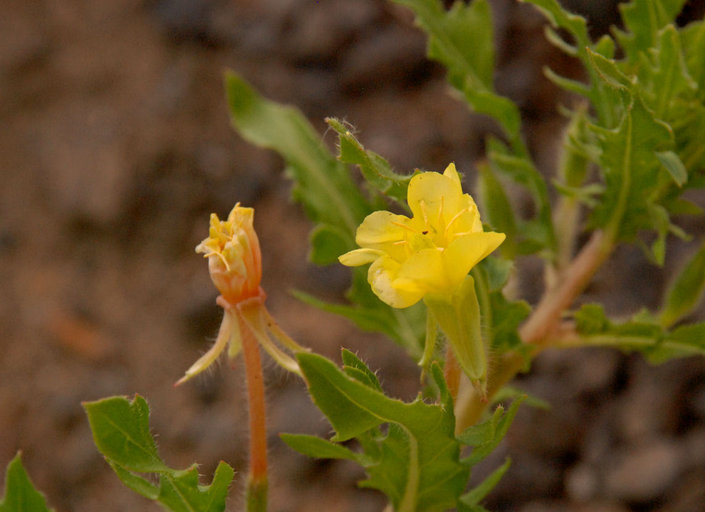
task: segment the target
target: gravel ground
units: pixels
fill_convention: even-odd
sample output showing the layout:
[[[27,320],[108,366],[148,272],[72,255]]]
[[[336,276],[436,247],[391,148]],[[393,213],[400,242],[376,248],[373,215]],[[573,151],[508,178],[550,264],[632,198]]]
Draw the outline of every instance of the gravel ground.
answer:
[[[167,462],[182,468],[197,460],[208,476],[222,458],[244,472],[247,431],[241,367],[223,368],[175,390],[172,384],[212,340],[221,319],[203,260],[192,249],[205,235],[210,211],[225,215],[236,201],[256,207],[269,308],[295,339],[334,359],[341,345],[353,349],[380,372],[387,392],[409,400],[416,392],[417,370],[389,340],[358,332],[343,320],[318,313],[294,300],[288,292],[294,288],[339,301],[348,283],[344,268],[316,268],[306,262],[308,222],[291,201],[279,157],[247,145],[230,130],[222,86],[223,69],[234,68],[270,98],[298,105],[322,133],[324,116],[342,117],[356,126],[365,145],[386,156],[397,170],[442,169],[453,160],[472,182],[473,162],[480,157],[484,136],[497,130],[489,120],[471,114],[449,93],[440,68],[424,59],[425,42],[407,11],[382,0],[0,0],[0,252],[0,465],[4,466],[20,448],[30,474],[58,512],[161,510],[122,487],[94,447],[80,402],[115,394],[143,394],[152,406],[152,424]],[[524,408],[498,453],[478,471],[477,478],[511,455],[513,466],[486,504],[494,511],[699,512],[705,508],[705,360],[691,358],[652,368],[639,357],[605,350],[547,351],[517,384],[552,403],[550,411]],[[282,431],[328,435],[330,428],[307,398],[300,383],[270,364],[266,367],[271,427],[272,511],[381,511],[385,501],[375,492],[354,487],[362,473],[346,463],[312,461],[291,452],[275,436]],[[555,102],[571,102],[542,77],[543,64],[576,76],[575,65],[544,42],[541,16],[511,0],[493,0],[499,49],[498,89],[519,103],[526,121],[526,138],[542,171],[552,172],[556,136],[563,124]],[[635,248],[621,248],[587,293],[619,313],[633,312],[641,305],[656,307],[668,274],[649,265]],[[571,1],[567,3],[588,13],[597,34],[616,18],[612,2]],[[228,510],[239,510],[242,481],[237,479]],[[526,279],[521,292],[535,301],[539,284]],[[702,13],[702,2],[689,2],[690,13]],[[693,234],[705,231],[702,222],[688,226]],[[676,246],[673,263],[687,254]]]

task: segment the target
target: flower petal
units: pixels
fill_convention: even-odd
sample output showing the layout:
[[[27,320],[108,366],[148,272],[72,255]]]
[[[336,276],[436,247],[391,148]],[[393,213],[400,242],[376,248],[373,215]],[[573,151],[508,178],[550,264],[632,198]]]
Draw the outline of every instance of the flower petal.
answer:
[[[496,249],[505,239],[506,235],[502,233],[490,232],[479,232],[462,236],[453,241],[446,249],[443,254],[443,263],[449,280],[454,283],[460,284],[468,273],[470,269]]]
[[[439,249],[434,248],[432,249],[423,249],[413,254],[401,265],[397,275],[397,279],[403,279],[416,282],[418,288],[423,288],[426,292],[430,290],[442,290],[447,288],[447,282],[442,253]]]
[[[368,274],[368,280],[374,293],[384,302],[393,307],[398,308],[406,308],[418,302],[423,296],[426,290],[419,287],[417,283],[412,280],[406,279],[397,279],[400,264],[392,258],[384,256],[375,261],[370,267]]]
[[[381,244],[403,240],[407,230],[403,226],[411,220],[406,216],[394,214],[388,211],[375,211],[366,217],[362,223],[358,228],[356,234],[356,242],[362,247],[374,247]]]
[[[376,249],[361,248],[343,254],[338,258],[341,264],[352,267],[356,266],[360,266],[374,261],[378,258],[384,255],[384,252]]]
[[[464,201],[461,185],[456,172],[451,172],[448,176],[434,172],[426,172],[415,175],[409,183],[407,201],[415,219],[422,220],[427,226],[432,227],[438,231],[444,231],[444,225],[462,209]]]

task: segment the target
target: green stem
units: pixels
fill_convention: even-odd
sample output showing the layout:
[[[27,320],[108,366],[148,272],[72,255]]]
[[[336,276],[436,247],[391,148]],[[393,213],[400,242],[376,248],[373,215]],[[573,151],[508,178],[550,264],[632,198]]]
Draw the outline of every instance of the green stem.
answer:
[[[246,495],[247,512],[267,512],[267,441],[264,381],[258,344],[247,324],[240,318],[240,323],[247,384],[249,413],[250,447],[249,471]]]

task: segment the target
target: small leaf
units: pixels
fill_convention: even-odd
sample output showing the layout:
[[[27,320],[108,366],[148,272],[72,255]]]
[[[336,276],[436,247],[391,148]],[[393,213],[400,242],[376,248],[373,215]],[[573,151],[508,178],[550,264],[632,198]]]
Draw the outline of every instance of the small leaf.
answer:
[[[660,316],[660,323],[667,327],[672,325],[689,314],[701,301],[705,287],[705,246],[701,246],[678,275],[668,289],[663,310]]]
[[[503,465],[494,471],[477,486],[460,498],[460,502],[464,505],[472,508],[480,505],[480,503],[499,482],[509,468],[511,463],[511,459],[507,458]]]
[[[224,511],[229,486],[234,476],[234,470],[227,464],[221,461],[217,467],[211,484],[207,486],[199,485],[199,475],[195,465],[185,471],[175,472],[161,480],[160,494],[158,498],[159,502],[174,512],[220,512]]]
[[[95,443],[101,453],[117,464],[131,471],[144,472],[159,472],[169,470],[158,455],[156,444],[149,430],[149,408],[145,400],[137,394],[131,402],[124,397],[112,397],[93,402],[85,402],[83,405],[88,417]]]
[[[315,436],[296,434],[280,434],[280,438],[291,448],[304,455],[311,457],[325,459],[346,459],[355,461],[359,460],[355,453],[341,445]]]
[[[663,151],[655,153],[660,162],[667,171],[675,183],[680,187],[681,187],[687,182],[688,178],[687,170],[676,153],[672,151]]]
[[[359,166],[364,178],[373,189],[394,200],[404,208],[408,208],[406,202],[408,185],[413,175],[402,175],[394,172],[388,162],[382,157],[376,153],[366,150],[356,138],[348,127],[340,121],[334,118],[327,118],[326,121],[330,127],[338,133],[339,139],[339,153],[338,157],[341,162]]]
[[[470,466],[474,466],[489,455],[497,446],[503,438],[514,419],[520,405],[524,401],[524,397],[519,397],[513,401],[509,409],[505,412],[503,406],[498,406],[495,410],[491,418],[484,422],[470,427],[457,436],[458,440],[464,444],[473,447],[471,454],[462,461]]]
[[[0,512],[49,512],[54,509],[48,508],[44,495],[36,490],[21,462],[21,453],[18,453],[7,466],[5,481],[5,496],[0,502]]]
[[[578,332],[587,335],[601,333],[605,331],[609,327],[610,323],[605,313],[603,306],[598,304],[584,304],[578,311],[573,314],[576,321],[576,327]]]
[[[343,370],[350,376],[376,390],[381,392],[382,390],[380,383],[375,373],[371,371],[367,365],[352,352],[343,348],[342,351]],[[355,371],[354,375],[351,371]]]
[[[178,470],[168,467],[159,457],[154,439],[149,431],[149,407],[143,398],[138,395],[131,401],[123,397],[112,397],[93,402],[87,402],[83,404],[87,414],[96,445],[122,482],[129,488],[145,497],[159,502],[166,508],[175,512],[224,512],[228,488],[234,476],[234,471],[228,464],[221,462],[216,469],[211,484],[206,486],[200,485],[198,472],[195,464],[186,470]],[[137,473],[156,473],[156,484]]]

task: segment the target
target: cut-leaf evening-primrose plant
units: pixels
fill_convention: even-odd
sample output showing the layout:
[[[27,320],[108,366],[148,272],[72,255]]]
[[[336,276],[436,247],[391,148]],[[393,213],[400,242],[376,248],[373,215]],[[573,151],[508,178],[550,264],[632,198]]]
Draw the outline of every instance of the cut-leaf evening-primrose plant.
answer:
[[[621,5],[622,27],[593,41],[585,19],[563,9],[557,0],[524,0],[546,15],[548,40],[584,66],[586,82],[568,79],[547,68],[546,77],[576,97],[561,136],[556,176],[539,172],[523,139],[519,107],[495,90],[491,1],[457,1],[448,10],[440,0],[392,0],[411,9],[428,37],[428,56],[446,68],[448,81],[471,110],[494,118],[501,133],[487,139],[486,156],[476,169],[461,169],[478,203],[465,191],[453,162],[438,170],[396,173],[384,157],[364,147],[348,123],[326,119],[338,140],[335,155],[299,111],[264,99],[237,74],[227,73],[225,85],[233,126],[244,139],[281,154],[294,185],[294,196],[312,221],[310,260],[318,264],[343,264],[353,268],[348,303],[328,303],[298,291],[297,296],[313,307],[344,316],[363,329],[384,333],[419,364],[419,397],[409,404],[386,395],[375,372],[343,346],[341,366],[300,346],[281,329],[267,309],[260,284],[262,267],[252,208],[236,205],[223,222],[213,213],[208,237],[196,248],[205,257],[224,315],[215,343],[177,383],[194,378],[224,353],[233,358],[243,353],[250,419],[250,463],[243,508],[251,512],[267,510],[268,477],[266,417],[260,347],[285,369],[297,375],[335,431],[330,440],[299,433],[280,435],[289,446],[310,457],[353,460],[365,469],[367,478],[360,484],[386,494],[389,511],[483,511],[482,502],[509,467],[509,459],[473,488],[468,483],[473,467],[494,450],[510,426],[523,397],[504,387],[544,349],[601,345],[640,352],[654,362],[705,353],[705,323],[690,323],[705,289],[705,250],[700,246],[667,288],[660,311],[643,310],[631,318],[614,319],[600,304],[573,305],[619,244],[636,242],[655,265],[665,265],[668,235],[690,239],[676,221],[683,216],[704,213],[682,193],[705,186],[705,22],[675,23],[686,0],[635,0]],[[208,486],[201,484],[195,465],[183,470],[170,468],[161,458],[149,427],[146,399],[136,395],[132,401],[118,396],[84,404],[98,449],[126,486],[171,511],[223,512],[235,471],[222,461]],[[530,254],[542,258],[546,283],[542,297],[532,306],[515,293],[522,278],[514,263]],[[10,467],[2,510],[27,510],[14,505],[24,495],[44,511],[47,507],[16,459]],[[533,215],[520,216],[510,199],[519,191],[533,202]],[[495,400],[510,395],[516,397],[506,408]],[[357,186],[356,169],[360,170],[365,186]]]

